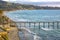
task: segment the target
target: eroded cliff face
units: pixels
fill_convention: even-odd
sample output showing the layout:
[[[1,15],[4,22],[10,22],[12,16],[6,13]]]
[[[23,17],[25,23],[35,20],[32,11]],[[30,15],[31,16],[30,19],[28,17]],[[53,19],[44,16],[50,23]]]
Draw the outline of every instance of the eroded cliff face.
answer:
[[[0,25],[5,25],[14,26],[16,27],[15,23],[6,16],[4,14],[2,10],[0,10]],[[9,24],[10,24],[11,25],[9,25]]]
[[[0,10],[0,25],[3,25],[10,24],[10,26],[15,26],[16,28],[15,22],[13,21],[5,15],[4,16],[4,11]]]
[[[8,18],[7,17],[3,15],[3,11],[1,9],[0,12],[0,24],[1,24],[8,21]]]
[[[0,10],[0,30],[3,30],[1,31],[0,32],[0,33],[3,32],[7,32],[8,38],[10,40],[19,40],[18,31],[18,30],[15,23],[7,17],[4,15],[3,16],[3,12],[4,11]],[[2,28],[3,29],[1,29],[1,28]]]

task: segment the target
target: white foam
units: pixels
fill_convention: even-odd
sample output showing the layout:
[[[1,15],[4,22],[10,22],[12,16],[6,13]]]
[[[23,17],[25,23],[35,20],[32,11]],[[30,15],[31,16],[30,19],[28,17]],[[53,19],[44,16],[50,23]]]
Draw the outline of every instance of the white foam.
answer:
[[[37,34],[31,31],[27,28],[23,27],[20,28],[23,29],[27,31],[32,34]]]
[[[42,29],[46,31],[52,30],[54,29],[44,28],[42,26],[41,30]]]
[[[42,40],[42,38],[36,35],[34,35],[34,40]]]
[[[23,29],[27,31],[32,34],[33,34],[34,38],[34,40],[41,40],[41,37],[37,36],[36,33],[35,33],[31,31],[27,28],[23,27],[20,28]]]
[[[21,22],[29,21],[26,19],[17,19],[19,18],[13,19],[12,17],[13,21],[17,22],[16,21],[18,22],[23,21]]]
[[[16,21],[29,21],[26,19],[19,19]]]
[[[37,34],[31,31],[27,28],[23,27],[20,28],[23,29],[26,31],[27,31],[33,35],[34,39],[35,40],[42,40],[42,38],[40,36],[36,35]]]

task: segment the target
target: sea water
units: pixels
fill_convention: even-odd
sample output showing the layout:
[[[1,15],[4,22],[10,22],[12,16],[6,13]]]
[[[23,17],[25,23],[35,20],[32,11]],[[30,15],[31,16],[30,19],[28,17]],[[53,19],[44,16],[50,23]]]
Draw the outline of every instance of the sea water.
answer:
[[[8,12],[6,15],[10,18],[15,21],[60,21],[60,10],[19,10],[12,12]]]
[[[30,22],[28,21],[33,22],[34,20],[34,22],[47,21],[60,21],[60,10],[16,10],[18,11],[9,12],[6,14],[4,14],[12,20],[17,22],[20,21],[25,21],[23,22],[27,21]],[[34,35],[34,40],[36,39],[37,40],[60,40],[60,30],[53,30],[47,31],[47,29],[45,30],[41,30],[39,31],[38,28],[37,28],[35,32],[36,32],[36,34],[39,32],[39,35],[38,33],[39,37],[37,35]],[[31,36],[30,40],[33,40],[33,38],[31,34],[29,35]],[[33,26],[32,25],[32,27],[33,27]],[[33,31],[33,30],[32,29],[32,31]],[[29,34],[29,33],[28,32],[28,34]]]

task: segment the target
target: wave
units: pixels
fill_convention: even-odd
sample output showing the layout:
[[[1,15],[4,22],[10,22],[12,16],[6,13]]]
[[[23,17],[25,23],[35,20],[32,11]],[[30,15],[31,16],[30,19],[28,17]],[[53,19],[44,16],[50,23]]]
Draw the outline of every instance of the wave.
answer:
[[[41,40],[41,37],[39,36],[35,33],[31,31],[27,28],[23,27],[20,28],[25,30],[23,31],[26,31],[33,35],[34,39],[35,40]]]
[[[44,28],[43,27],[40,29],[47,31],[53,30],[54,29]]]
[[[16,21],[29,21],[26,19],[19,19]]]

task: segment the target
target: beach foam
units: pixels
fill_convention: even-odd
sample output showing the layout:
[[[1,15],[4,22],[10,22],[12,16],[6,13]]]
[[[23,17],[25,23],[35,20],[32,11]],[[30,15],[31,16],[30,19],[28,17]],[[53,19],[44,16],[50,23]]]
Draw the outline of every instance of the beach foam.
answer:
[[[54,29],[44,28],[43,27],[40,29],[47,31],[53,30]]]

